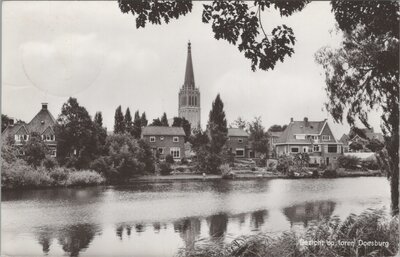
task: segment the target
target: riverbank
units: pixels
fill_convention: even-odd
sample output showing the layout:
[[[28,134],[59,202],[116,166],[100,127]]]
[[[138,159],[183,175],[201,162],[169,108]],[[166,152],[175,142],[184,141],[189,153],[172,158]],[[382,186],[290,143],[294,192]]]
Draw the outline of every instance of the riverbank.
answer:
[[[204,175],[197,173],[177,173],[163,176],[161,175],[144,175],[128,179],[128,182],[134,182],[143,181],[147,182],[170,181],[180,181],[191,180],[195,181],[210,180],[219,180],[224,179],[222,175],[218,175],[208,174]],[[307,175],[290,177],[286,175],[278,173],[268,172],[258,172],[244,171],[235,172],[235,175],[231,178],[225,178],[228,179],[242,180],[261,179],[299,179],[314,178],[312,179],[324,178],[322,171],[317,177],[313,177],[312,173]],[[355,177],[369,177],[384,176],[380,171],[362,171],[342,170],[338,170],[335,177],[330,178]]]

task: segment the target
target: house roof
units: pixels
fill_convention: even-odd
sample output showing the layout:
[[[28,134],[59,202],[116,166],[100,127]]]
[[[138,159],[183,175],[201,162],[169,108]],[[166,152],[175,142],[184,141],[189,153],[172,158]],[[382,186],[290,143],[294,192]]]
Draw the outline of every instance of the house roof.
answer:
[[[273,131],[271,132],[271,131],[267,133],[271,136],[269,137],[275,137],[279,138],[283,133],[285,131]]]
[[[22,122],[7,126],[5,130],[2,133],[2,138],[4,139],[10,136],[14,137],[14,136],[18,131],[20,129],[23,127],[26,127],[27,124],[23,122]]]
[[[36,132],[42,134],[48,127],[52,127],[56,124],[56,120],[55,119],[50,112],[46,109],[42,108],[36,116],[28,123],[27,128],[29,132]]]
[[[308,121],[302,120],[304,121],[294,121],[290,122],[286,129],[283,131],[282,135],[278,138],[277,143],[310,143],[310,139],[296,139],[295,136],[297,134],[302,134],[311,135],[309,134],[319,135],[322,131],[327,121],[326,120],[320,121]]]
[[[155,126],[148,126],[142,128],[142,134],[143,136],[147,136],[154,135],[154,136],[158,135],[169,136],[184,136],[186,135],[182,127],[175,127]]]
[[[228,136],[231,137],[248,137],[249,135],[246,131],[240,128],[228,128]]]
[[[347,134],[343,134],[339,141],[345,144],[347,144],[350,139],[350,138]]]

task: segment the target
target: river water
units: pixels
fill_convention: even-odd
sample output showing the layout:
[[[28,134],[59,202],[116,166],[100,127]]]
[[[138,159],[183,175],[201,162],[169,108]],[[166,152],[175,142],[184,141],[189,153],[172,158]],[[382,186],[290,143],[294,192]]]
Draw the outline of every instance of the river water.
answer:
[[[293,180],[285,179],[190,181],[159,182],[155,183],[142,182],[126,186],[117,186],[63,189],[33,190],[18,192],[3,192],[1,206],[1,255],[22,256],[161,256],[171,257],[181,248],[191,248],[199,238],[227,242],[238,236],[261,232],[276,233],[288,230],[302,230],[324,218],[335,215],[344,218],[351,213],[359,213],[368,208],[385,208],[386,212],[390,212],[390,192],[388,179],[381,177],[361,177],[359,178],[313,179],[301,179]]]

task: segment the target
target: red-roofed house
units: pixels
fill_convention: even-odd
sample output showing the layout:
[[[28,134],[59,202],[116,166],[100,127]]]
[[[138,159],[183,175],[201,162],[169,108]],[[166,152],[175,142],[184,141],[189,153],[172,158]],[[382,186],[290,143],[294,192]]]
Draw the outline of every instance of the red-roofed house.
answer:
[[[182,127],[175,127],[153,126],[146,126],[148,127],[143,127],[141,137],[143,139],[149,144],[155,154],[159,153],[158,154],[161,159],[164,159],[166,155],[170,154],[174,159],[180,159],[185,157],[185,143],[184,139],[185,137],[185,133]]]
[[[56,150],[57,144],[55,136],[54,127],[56,125],[56,121],[52,114],[49,112],[47,103],[42,103],[42,108],[32,120],[28,123],[23,122],[9,125],[2,133],[2,141],[4,142],[9,139],[14,139],[15,145],[20,146],[26,141],[28,141],[31,134],[34,133],[38,133],[47,146],[49,153],[52,157],[56,157]]]
[[[295,121],[292,119],[288,126],[284,131],[275,144],[277,155],[279,156],[287,154],[293,154],[307,152],[310,157],[310,163],[317,164],[324,164],[328,165],[336,162],[337,158],[342,154],[342,143],[336,140],[328,124],[327,120],[319,121],[309,121],[307,117],[302,121]]]

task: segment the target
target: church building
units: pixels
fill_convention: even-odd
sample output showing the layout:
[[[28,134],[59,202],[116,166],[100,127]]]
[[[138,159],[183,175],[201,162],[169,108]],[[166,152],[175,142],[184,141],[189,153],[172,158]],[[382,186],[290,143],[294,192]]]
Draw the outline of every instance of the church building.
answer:
[[[191,42],[188,43],[188,48],[185,74],[184,83],[182,87],[179,92],[179,107],[178,111],[179,117],[182,117],[189,121],[192,129],[201,128],[201,119],[200,114],[201,111],[200,106],[200,93],[199,88],[196,88],[195,84],[193,66],[191,52]]]

